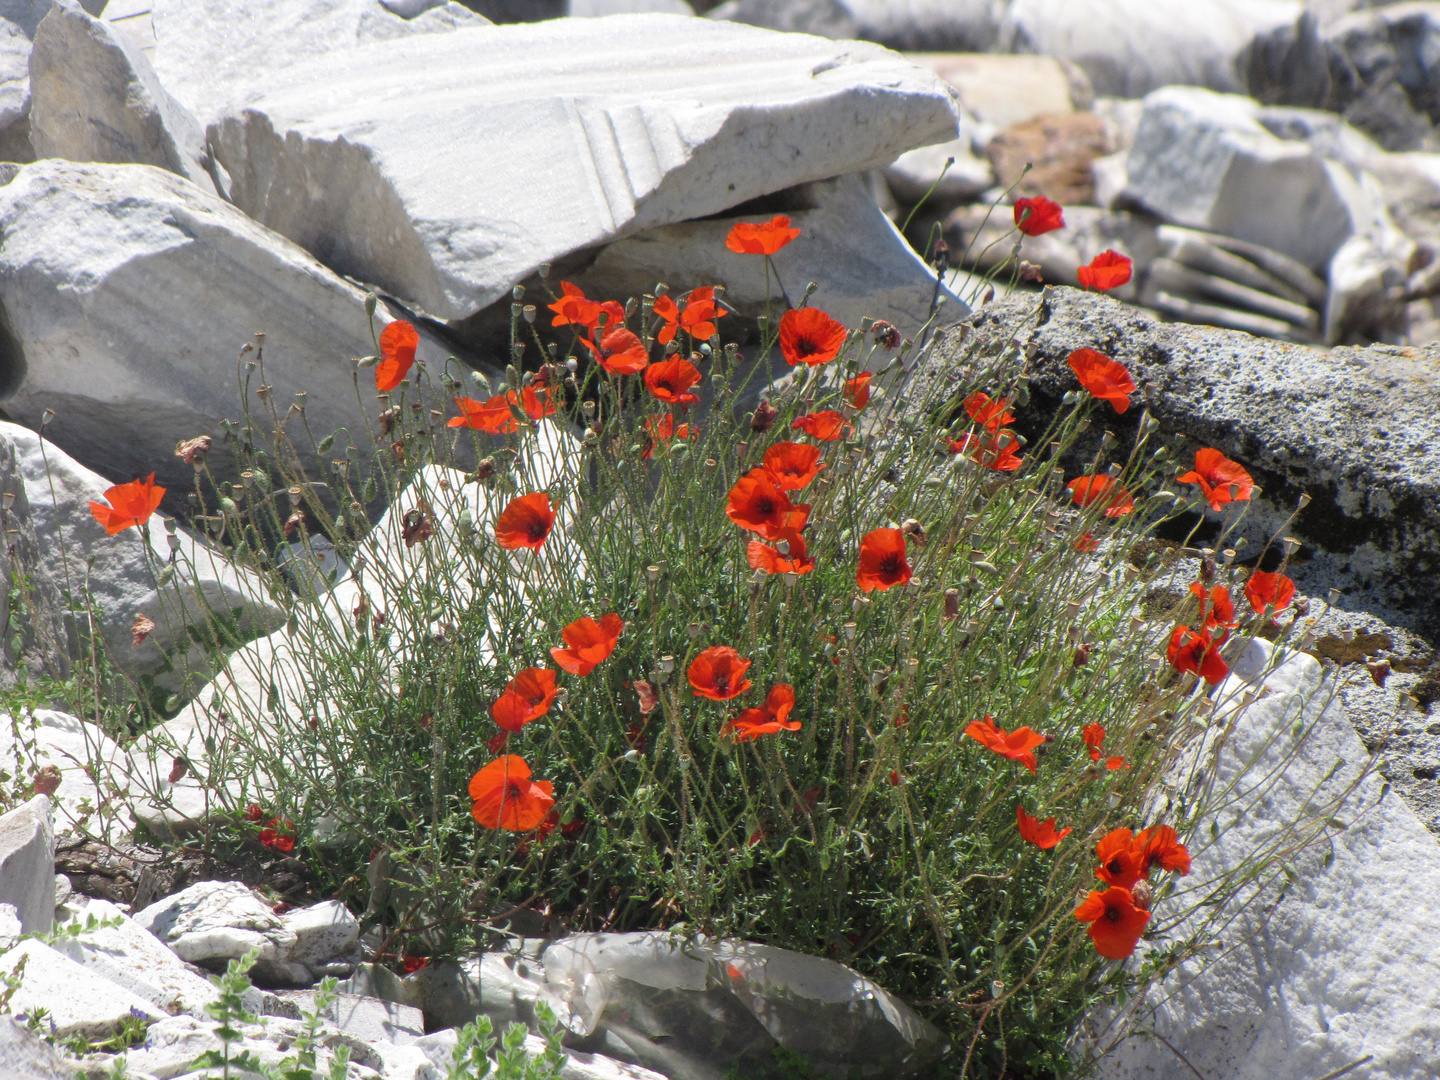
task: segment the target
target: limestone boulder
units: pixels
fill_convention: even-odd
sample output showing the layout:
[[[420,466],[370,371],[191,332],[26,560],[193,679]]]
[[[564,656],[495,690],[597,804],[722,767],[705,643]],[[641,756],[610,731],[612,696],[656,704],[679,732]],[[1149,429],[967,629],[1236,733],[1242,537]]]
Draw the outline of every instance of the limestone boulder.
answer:
[[[210,109],[233,95],[254,92],[272,83],[278,72],[293,64],[348,51],[374,42],[391,41],[417,35],[444,34],[459,28],[487,25],[488,20],[458,3],[428,0],[156,0],[147,4],[154,44],[154,67],[164,87],[205,123],[214,118]]]
[[[569,0],[565,14],[571,17],[600,17],[623,14],[644,13],[657,13],[681,15],[695,15],[694,8],[685,0]]]
[[[258,425],[270,424],[254,392],[261,378],[271,385],[282,418],[297,392],[308,391],[305,418],[318,441],[340,427],[363,434],[369,407],[356,401],[354,358],[375,352],[362,291],[226,202],[171,173],[149,166],[45,161],[24,167],[0,192],[0,226],[7,240],[0,252],[0,301],[8,333],[0,336],[0,395],[10,418],[37,431],[44,422],[46,437],[81,464],[121,483],[156,472],[157,481],[178,493],[194,488],[194,469],[174,455],[177,442],[205,435],[215,442],[209,465],[231,479],[238,469],[224,442],[222,420],[256,412]],[[243,400],[241,350],[253,347],[256,331],[266,332],[264,363]],[[423,335],[417,358],[440,371],[450,351]],[[308,468],[318,465],[313,442],[296,440]],[[376,315],[376,331],[393,318],[382,304]]]
[[[891,321],[906,335],[914,337],[927,320],[936,291],[936,277],[874,203],[858,176],[850,176],[806,185],[794,191],[791,224],[802,232],[771,259],[788,296],[797,304],[811,280],[819,286],[809,302],[854,329],[864,316]],[[651,292],[660,280],[678,292],[702,285],[724,285],[726,302],[742,314],[753,317],[766,311],[766,272],[763,258],[728,251],[724,238],[740,216],[724,216],[654,228],[608,245],[576,280],[592,295],[630,296]],[[947,288],[940,289],[947,321],[958,319],[966,308]],[[781,298],[772,273],[770,283],[772,307]]]
[[[9,1002],[10,1012],[18,1018],[43,1009],[49,1031],[59,1038],[74,1036],[101,1039],[111,1036],[123,1020],[133,1016],[149,1021],[162,1020],[166,1014],[141,997],[119,986],[36,939],[27,939],[0,956],[0,970],[10,973],[23,959],[25,963],[21,984]]]
[[[25,934],[48,934],[53,926],[55,903],[55,885],[54,864],[56,845],[49,797],[39,795],[0,816],[0,902],[13,906]]]
[[[1433,59],[1440,42],[1440,4],[1429,0],[1366,6],[1325,24],[1323,31],[1324,44],[1340,55],[1344,74],[1329,104],[1344,110],[1345,117],[1391,151],[1440,151],[1435,125],[1440,119],[1440,70]]]
[[[1278,873],[1238,922],[1225,928],[1221,952],[1185,962],[1155,997],[1138,1008],[1139,1027],[1162,1038],[1129,1037],[1100,1066],[1100,1075],[1112,1080],[1177,1075],[1177,1055],[1210,1080],[1231,1080],[1260,1075],[1281,1080],[1311,1080],[1365,1061],[1361,1074],[1381,1080],[1417,1080],[1433,1071],[1434,1049],[1440,1042],[1440,964],[1429,944],[1440,931],[1440,913],[1431,905],[1405,901],[1440,891],[1440,844],[1368,766],[1370,756],[1347,723],[1335,682],[1309,654],[1274,655],[1268,642],[1253,641],[1216,694],[1219,720],[1234,723],[1233,732],[1216,761],[1216,783],[1234,786],[1213,838],[1195,843],[1193,876],[1201,883],[1282,840],[1283,822],[1312,816],[1314,808],[1345,797],[1316,844],[1293,859],[1295,881],[1286,890]],[[1262,812],[1235,814],[1240,805]],[[1209,833],[1203,821],[1195,836]]]
[[[202,128],[193,115],[164,89],[138,44],[109,23],[92,17],[73,0],[59,0],[37,27],[29,61],[31,90],[30,137],[38,158],[146,164],[166,169],[207,188],[212,187]]]
[[[0,1059],[5,1061],[12,1080],[72,1080],[73,1072],[65,1068],[61,1055],[41,1038],[11,1016],[0,1016]]]
[[[1254,101],[1237,95],[1223,95],[1199,88],[1173,86],[1150,94],[1126,162],[1127,182],[1123,197],[1174,224],[1214,232],[1266,246],[1295,258],[1317,273],[1324,273],[1331,258],[1349,237],[1394,230],[1376,187],[1343,163],[1321,155],[1304,143],[1275,137],[1260,121]]]
[[[230,176],[232,201],[256,221],[290,238],[335,270],[377,285],[439,319],[462,319],[483,309],[540,266],[567,254],[652,228],[714,215],[780,189],[886,165],[906,150],[956,137],[957,115],[951,91],[934,76],[875,46],[837,43],[715,21],[663,15],[631,16],[464,29],[368,45],[286,68],[244,100],[234,101],[208,130],[213,152]]]
[[[1089,109],[1094,101],[1094,90],[1086,74],[1076,65],[1046,56],[932,52],[911,52],[908,58],[934,72],[955,90],[966,114],[974,117],[982,127],[973,137],[979,151],[999,129],[1047,115],[1058,115]]]
[[[141,683],[188,698],[214,670],[206,653],[266,634],[283,623],[286,614],[257,575],[238,566],[187,530],[152,519],[148,530],[130,529],[110,537],[90,512],[89,502],[104,503],[110,483],[28,428],[0,422],[0,440],[13,449],[19,474],[26,484],[30,519],[38,545],[37,568],[71,606],[90,602],[99,612],[95,619],[67,620],[68,648],[77,657],[96,628],[112,665]],[[144,616],[156,625],[142,641],[135,642],[135,617]]]

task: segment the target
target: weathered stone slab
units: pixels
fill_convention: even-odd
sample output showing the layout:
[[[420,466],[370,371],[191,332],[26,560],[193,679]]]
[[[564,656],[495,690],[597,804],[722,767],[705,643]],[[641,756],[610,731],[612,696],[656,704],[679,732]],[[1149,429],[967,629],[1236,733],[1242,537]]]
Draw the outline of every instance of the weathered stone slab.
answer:
[[[1209,1080],[1231,1080],[1259,1076],[1281,1080],[1313,1080],[1369,1058],[1358,1074],[1380,1080],[1418,1080],[1433,1073],[1440,1040],[1440,963],[1431,944],[1440,933],[1440,908],[1403,900],[1440,894],[1440,847],[1401,798],[1383,793],[1381,777],[1371,772],[1348,797],[1326,839],[1295,860],[1298,878],[1282,900],[1275,882],[1254,906],[1223,934],[1225,949],[1205,962],[1189,960],[1155,992],[1140,1015],[1165,1040],[1130,1038],[1099,1066],[1106,1080],[1137,1080],[1187,1073],[1177,1055]],[[1274,668],[1270,644],[1255,640],[1216,693],[1221,721],[1239,717],[1216,766],[1216,785],[1237,784],[1228,799],[1257,811],[1238,816],[1229,808],[1214,840],[1200,840],[1209,830],[1203,821],[1192,847],[1197,884],[1283,841],[1284,822],[1307,816],[1354,784],[1370,757],[1345,719],[1336,687],[1312,656],[1290,653]]]
[[[905,150],[955,137],[957,118],[951,93],[939,80],[879,47],[776,34],[738,25],[676,16],[636,15],[459,30],[370,45],[287,68],[209,128],[215,155],[230,173],[234,204],[344,273],[378,285],[442,319],[466,318],[496,300],[540,265],[577,250],[658,226],[716,214],[762,194],[854,171],[883,167]]]
[[[106,921],[120,920],[119,925],[86,931],[78,937],[61,938],[54,945],[55,950],[120,987],[144,999],[164,1013],[184,1012],[203,1017],[203,1007],[217,997],[217,988],[207,980],[193,973],[177,955],[114,905],[104,900],[90,899],[74,906],[72,917],[83,925],[90,916]]]
[[[10,973],[23,957],[26,961],[20,986],[10,1000],[10,1012],[16,1016],[24,1016],[44,1008],[49,1029],[60,1039],[73,1035],[104,1038],[114,1033],[121,1022],[132,1015],[148,1020],[160,1020],[166,1015],[147,1001],[35,939],[28,939],[0,956],[0,970]]]
[[[40,1038],[10,1016],[0,1016],[0,1057],[5,1063],[9,1080],[73,1080],[73,1072],[65,1067],[60,1055]]]
[[[194,470],[174,455],[177,442],[206,434],[214,440],[211,468],[233,477],[235,462],[222,440],[221,419],[242,417],[237,358],[258,330],[266,333],[264,375],[284,416],[297,391],[308,391],[307,418],[318,439],[343,426],[362,433],[365,418],[356,399],[354,358],[375,352],[361,289],[344,281],[292,244],[252,221],[232,205],[171,173],[148,166],[43,162],[24,167],[0,192],[0,299],[9,332],[0,342],[0,393],[10,418],[38,431],[48,409],[56,410],[45,435],[82,464],[122,483],[157,472],[157,481],[180,492],[193,487]],[[423,334],[417,356],[439,371],[450,352]],[[381,305],[376,329],[391,319]]]
[[[260,960],[284,962],[297,942],[296,934],[286,929],[281,919],[249,888],[237,882],[212,882],[197,883],[134,914],[134,922],[170,947],[181,959],[196,963],[213,963],[241,957],[252,948],[258,948]]]
[[[1303,492],[1313,499],[1286,530],[1305,542],[1310,572],[1331,574],[1359,597],[1412,614],[1419,626],[1440,627],[1440,604],[1431,585],[1440,574],[1440,419],[1434,406],[1440,373],[1440,346],[1343,348],[1326,352],[1224,330],[1159,323],[1150,315],[1102,296],[1052,288],[1043,297],[1021,296],[986,307],[969,318],[983,336],[1004,341],[1015,335],[1033,348],[1031,416],[1048,418],[1063,393],[1077,386],[1065,359],[1075,348],[1097,348],[1126,365],[1138,385],[1152,384],[1154,413],[1165,431],[1186,433],[1196,446],[1211,445],[1245,464],[1263,490],[1239,526],[1256,550],[1289,517]],[[943,346],[933,369],[943,378],[959,378],[960,355]],[[1133,409],[1124,417],[1105,415],[1103,426],[1128,434],[1143,410]]]
[[[53,926],[55,902],[54,862],[56,847],[49,797],[38,795],[0,817],[0,903],[13,904],[25,934],[47,934]]]
[[[992,0],[730,0],[707,11],[708,18],[730,20],[777,30],[815,34],[832,38],[858,38],[882,44],[894,49],[983,51],[993,46],[999,33],[1001,7]]]
[[[288,952],[286,959],[313,967],[322,965],[345,952],[358,938],[360,928],[358,920],[345,906],[337,901],[328,901],[295,910],[282,915],[283,928],[295,936],[295,943]]]

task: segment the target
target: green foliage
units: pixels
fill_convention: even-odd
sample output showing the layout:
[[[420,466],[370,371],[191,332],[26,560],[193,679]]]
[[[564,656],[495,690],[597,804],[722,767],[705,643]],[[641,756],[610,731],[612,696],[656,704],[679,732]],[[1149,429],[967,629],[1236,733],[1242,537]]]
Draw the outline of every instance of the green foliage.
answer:
[[[493,1072],[494,1080],[560,1080],[565,1058],[561,1045],[563,1030],[548,1005],[540,1001],[536,1007],[537,1019],[546,1047],[539,1056],[532,1055],[524,1046],[529,1031],[523,1024],[511,1023],[501,1038],[498,1052],[490,1018],[482,1015],[457,1030],[457,1039],[447,1071],[447,1080],[482,1080]]]

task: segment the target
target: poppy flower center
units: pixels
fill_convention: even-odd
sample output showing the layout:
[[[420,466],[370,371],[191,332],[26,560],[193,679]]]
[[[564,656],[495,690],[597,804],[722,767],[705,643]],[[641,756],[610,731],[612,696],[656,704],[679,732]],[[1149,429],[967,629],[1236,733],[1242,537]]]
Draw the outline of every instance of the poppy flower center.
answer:
[[[1108,922],[1115,923],[1121,922],[1123,918],[1123,914],[1118,906],[1111,906],[1106,909],[1104,917]]]
[[[518,781],[512,780],[507,783],[505,791],[505,795],[507,799],[518,799],[524,797],[525,792]]]
[[[898,576],[901,571],[901,561],[900,556],[893,554],[888,554],[881,558],[879,565],[879,569],[881,573],[887,576]]]
[[[536,519],[531,521],[527,527],[527,533],[531,540],[537,541],[543,539],[546,535],[547,531],[547,527],[544,520]]]
[[[797,351],[802,355],[812,355],[820,352],[821,348],[816,342],[805,336],[801,336],[797,342]]]
[[[765,516],[769,516],[776,512],[777,506],[776,501],[767,496],[761,496],[756,499],[755,508],[760,515]]]
[[[1107,871],[1112,875],[1119,876],[1124,872],[1124,866],[1122,860],[1118,857],[1111,860],[1106,866]],[[1109,909],[1113,912],[1114,909]]]

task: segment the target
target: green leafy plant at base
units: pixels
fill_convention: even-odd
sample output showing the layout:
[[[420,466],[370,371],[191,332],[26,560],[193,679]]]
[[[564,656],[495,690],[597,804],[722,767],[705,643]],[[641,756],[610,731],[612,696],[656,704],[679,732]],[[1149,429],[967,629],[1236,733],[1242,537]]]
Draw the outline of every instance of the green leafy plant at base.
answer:
[[[566,1057],[561,1047],[563,1031],[548,1005],[540,1001],[535,1008],[541,1036],[546,1044],[543,1052],[536,1057],[525,1048],[528,1028],[515,1022],[508,1026],[500,1041],[498,1055],[491,1020],[483,1015],[457,1029],[457,1039],[447,1071],[447,1080],[481,1080],[493,1073],[495,1080],[559,1080]]]
[[[226,426],[240,481],[196,461],[196,513],[247,567],[275,575],[282,544],[330,540],[355,577],[332,592],[308,580],[292,608],[285,647],[236,651],[228,676],[259,695],[220,690],[201,719],[204,785],[230,808],[233,839],[272,845],[283,831],[324,880],[384,928],[386,954],[459,955],[498,942],[521,915],[557,931],[660,929],[748,938],[846,962],[911,1003],[946,1033],[950,1076],[1064,1075],[1079,1067],[1068,1040],[1082,1012],[1141,992],[1233,924],[1292,854],[1324,837],[1332,800],[1268,847],[1202,884],[1161,875],[1142,960],[1129,966],[1101,958],[1072,912],[1095,881],[1095,843],[1114,829],[1170,825],[1198,856],[1214,838],[1195,831],[1235,794],[1206,776],[1239,712],[1210,686],[1165,660],[1172,627],[1139,614],[1160,564],[1131,565],[1134,544],[1196,504],[1172,491],[1178,462],[1147,415],[1128,446],[1108,433],[1076,478],[1061,466],[1109,405],[1075,393],[1011,469],[972,404],[1026,401],[1026,358],[1015,341],[900,346],[881,325],[843,334],[832,360],[769,378],[780,326],[759,320],[759,359],[748,362],[716,333],[678,350],[657,339],[667,290],[659,287],[581,333],[564,325],[546,342],[518,293],[512,323],[512,366],[498,385],[448,364],[372,396],[356,367],[357,405],[368,427],[315,437],[300,400],[286,411],[266,392],[263,348],[242,369],[246,422]],[[801,568],[798,534],[746,531],[743,483],[796,440],[819,449],[818,470],[784,497],[807,504]],[[502,731],[503,699],[527,669],[551,671],[577,619],[622,621],[614,648],[583,675],[562,671],[538,714]],[[710,380],[694,412],[591,360],[622,323],[650,366],[689,355]],[[544,495],[556,517],[534,546],[502,547],[496,525],[517,500]],[[882,586],[856,571],[880,531],[907,567]],[[996,750],[975,734],[992,718],[1002,733],[1039,733],[1033,760]],[[1041,850],[1018,832],[1017,810],[1072,830],[1057,846]],[[483,400],[501,400],[500,431],[442,423]],[[702,662],[723,646],[748,664],[723,685],[707,684]],[[510,760],[502,794],[486,804],[484,767]],[[476,1028],[465,1045],[477,1070],[492,1036]],[[1090,755],[1089,726],[1101,725],[1110,769]],[[796,434],[833,410],[835,438]],[[794,692],[784,716],[765,705],[780,686]],[[546,361],[528,375],[518,362],[528,344]],[[1072,499],[1077,481],[1112,495]],[[744,724],[772,723],[752,739]]]

